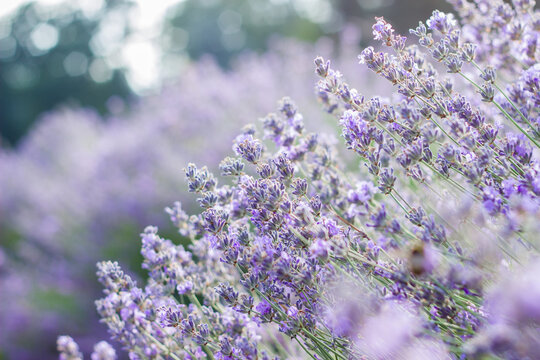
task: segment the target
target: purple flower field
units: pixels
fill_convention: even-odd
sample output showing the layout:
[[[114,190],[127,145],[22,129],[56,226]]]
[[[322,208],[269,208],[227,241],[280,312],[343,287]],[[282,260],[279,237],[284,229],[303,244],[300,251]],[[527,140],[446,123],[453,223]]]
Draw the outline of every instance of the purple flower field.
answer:
[[[325,360],[374,359],[540,359],[540,14],[532,0],[449,0],[456,14],[437,11],[403,35],[382,17],[375,18],[369,45],[358,50],[355,29],[347,29],[336,42],[325,38],[313,46],[290,40],[276,40],[266,54],[242,54],[229,70],[222,70],[211,59],[200,59],[175,83],[127,107],[119,98],[108,101],[112,114],[106,120],[92,110],[68,107],[45,114],[18,149],[0,151],[0,359],[48,359],[77,360],[150,359],[171,360],[302,359]]]

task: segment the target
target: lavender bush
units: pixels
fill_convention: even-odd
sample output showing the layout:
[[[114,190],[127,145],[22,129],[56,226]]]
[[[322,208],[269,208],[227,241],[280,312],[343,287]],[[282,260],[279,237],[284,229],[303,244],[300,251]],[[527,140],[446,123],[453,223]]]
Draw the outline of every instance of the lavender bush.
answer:
[[[319,97],[325,109],[338,119],[346,147],[357,155],[354,161],[346,163],[330,137],[308,132],[297,106],[288,97],[281,100],[278,111],[261,119],[261,134],[254,126],[246,127],[233,143],[234,155],[225,158],[219,165],[224,185],[206,168],[190,164],[184,168],[189,191],[194,193],[203,212],[189,216],[178,201],[167,210],[182,239],[189,239],[189,245],[179,245],[160,236],[156,227],[148,226],[142,234],[143,269],[148,270],[149,280],[141,287],[113,261],[98,262],[98,277],[106,290],[96,306],[113,339],[121,344],[132,359],[445,359],[474,358],[535,359],[540,357],[540,291],[538,249],[540,177],[538,160],[539,132],[540,17],[532,1],[515,0],[512,5],[499,1],[452,1],[464,22],[461,27],[453,15],[437,12],[410,32],[420,45],[410,45],[381,17],[373,27],[374,38],[383,45],[383,52],[368,46],[360,55],[360,62],[390,82],[396,91],[388,97],[365,98],[321,57],[315,58]],[[59,337],[58,344],[62,359],[78,359],[82,357],[73,338]],[[114,359],[114,352],[102,342],[91,358]]]
[[[189,239],[189,245],[179,245],[160,236],[156,227],[148,226],[142,234],[142,268],[148,271],[148,281],[141,287],[113,261],[98,262],[98,277],[106,290],[96,306],[111,335],[133,359],[459,359],[463,358],[540,359],[540,291],[538,249],[540,179],[538,158],[539,136],[540,17],[532,1],[516,0],[512,3],[452,1],[464,23],[460,26],[453,15],[437,12],[410,32],[420,45],[411,45],[381,17],[373,27],[374,38],[382,44],[383,52],[370,46],[361,52],[360,62],[390,82],[396,91],[388,97],[365,98],[321,57],[315,58],[319,97],[325,109],[338,119],[344,143],[357,157],[346,163],[330,137],[307,131],[297,106],[288,97],[281,100],[278,112],[262,118],[260,135],[255,126],[247,127],[233,142],[234,153],[219,164],[224,185],[206,168],[190,164],[184,168],[189,192],[194,193],[203,212],[189,216],[178,201],[167,210],[182,239]],[[62,360],[83,358],[72,338],[59,337],[58,344]],[[102,343],[91,358],[114,359],[114,352]]]
[[[174,235],[175,231],[163,214],[163,209],[173,199],[181,199],[185,207],[194,211],[198,205],[192,197],[182,194],[183,180],[179,175],[189,160],[207,164],[217,171],[220,160],[228,153],[236,131],[252,119],[271,110],[275,100],[285,91],[284,84],[309,116],[315,118],[321,109],[312,93],[316,76],[310,67],[306,67],[317,53],[332,54],[336,49],[343,55],[342,67],[353,70],[356,66],[354,56],[357,39],[353,32],[347,32],[337,49],[328,40],[323,40],[314,47],[290,41],[276,41],[270,52],[262,55],[247,54],[239,58],[230,71],[223,71],[210,59],[191,65],[178,81],[155,95],[142,98],[129,110],[122,110],[122,104],[112,99],[110,105],[114,115],[105,121],[91,110],[66,108],[44,115],[40,123],[16,150],[0,152],[0,338],[0,354],[10,359],[50,359],[56,357],[54,339],[60,333],[71,333],[79,340],[82,350],[91,352],[92,344],[107,335],[105,327],[99,324],[92,302],[102,291],[95,277],[95,262],[101,259],[117,259],[126,269],[137,270],[142,259],[138,251],[137,235],[148,222],[160,226],[163,234]],[[335,127],[330,116],[319,118],[315,128],[331,130]],[[367,85],[371,80],[366,72],[359,72],[356,81]]]

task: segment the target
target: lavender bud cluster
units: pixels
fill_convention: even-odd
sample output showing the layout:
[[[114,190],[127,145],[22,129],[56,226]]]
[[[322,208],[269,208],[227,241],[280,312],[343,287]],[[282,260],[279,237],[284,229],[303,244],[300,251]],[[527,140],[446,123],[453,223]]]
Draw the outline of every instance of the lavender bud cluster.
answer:
[[[372,33],[383,49],[365,48],[359,57],[361,62],[396,88],[391,97],[365,97],[322,57],[315,58],[315,72],[321,78],[316,89],[325,110],[337,119],[345,147],[355,156],[350,160],[329,135],[308,133],[296,104],[288,97],[281,99],[277,111],[263,118],[259,127],[246,127],[233,143],[234,155],[221,162],[221,181],[206,168],[190,164],[184,169],[189,191],[197,197],[201,210],[189,216],[178,202],[166,211],[188,245],[182,246],[160,236],[156,227],[147,227],[141,235],[143,264],[150,278],[140,287],[115,262],[98,263],[98,278],[105,288],[104,297],[95,304],[113,339],[119,342],[132,359],[394,359],[478,359],[487,358],[540,359],[540,282],[535,275],[539,272],[540,180],[538,117],[538,74],[540,53],[530,43],[538,38],[538,15],[531,1],[496,1],[452,1],[464,24],[460,25],[455,16],[438,11],[412,31],[419,44],[410,44],[382,18],[377,18]],[[65,359],[80,356],[71,338],[60,337],[58,345]]]

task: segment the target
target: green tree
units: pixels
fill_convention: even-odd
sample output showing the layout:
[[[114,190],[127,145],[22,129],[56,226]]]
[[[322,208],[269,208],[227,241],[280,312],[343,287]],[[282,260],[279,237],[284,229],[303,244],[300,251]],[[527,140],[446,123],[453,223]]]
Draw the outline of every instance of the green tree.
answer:
[[[113,95],[128,97],[131,93],[122,69],[111,68],[100,54],[95,51],[96,45],[92,43],[108,13],[121,10],[129,6],[129,2],[122,0],[108,0],[95,16],[89,17],[80,9],[70,8],[68,1],[54,11],[34,3],[30,3],[18,9],[13,17],[0,20],[0,109],[0,135],[12,145],[17,143],[40,114],[66,102],[95,108],[102,113],[106,111],[106,100]],[[120,35],[125,38],[129,31],[127,24]]]

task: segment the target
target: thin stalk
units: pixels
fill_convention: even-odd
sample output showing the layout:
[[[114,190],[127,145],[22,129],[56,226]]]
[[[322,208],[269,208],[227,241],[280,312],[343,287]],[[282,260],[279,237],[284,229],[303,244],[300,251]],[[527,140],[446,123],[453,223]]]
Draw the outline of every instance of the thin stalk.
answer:
[[[531,141],[536,147],[540,148],[540,144],[533,139],[528,132],[523,129],[497,102],[493,101],[492,102],[503,114],[508,120],[510,120],[513,125]],[[459,72],[460,75],[469,82],[474,85],[477,89],[481,89],[475,82],[466,76],[463,72]]]
[[[404,198],[404,197],[399,194],[395,188],[394,187],[393,191],[400,199],[409,209],[412,209],[412,206],[409,204],[408,203]]]
[[[518,113],[523,120],[530,126],[533,131],[538,135],[538,133],[532,124],[517,107],[515,104],[507,95],[496,83],[497,82],[493,82],[493,86],[498,90],[509,103]],[[473,66],[477,68],[481,73],[485,73],[484,72],[478,64],[473,60],[472,62]]]
[[[407,209],[404,207],[394,195],[393,192],[390,192],[389,194],[392,198],[399,206],[405,213],[406,214],[408,213]]]
[[[519,125],[502,107],[502,106],[497,103],[498,102],[493,101],[493,104],[511,121],[514,126],[518,128],[518,130],[524,134],[536,147],[540,148],[540,144],[533,138],[531,136],[528,132],[523,129]]]
[[[174,360],[181,360],[179,357],[169,351],[171,350],[169,349],[153,336],[147,331],[143,328],[142,329],[142,330],[145,334],[148,337],[163,351]],[[213,359],[212,355],[211,358]]]
[[[319,360],[318,358],[314,356],[311,352],[307,350],[305,346],[296,336],[295,339],[302,348],[311,358],[315,360]]]

